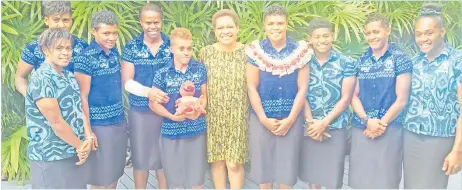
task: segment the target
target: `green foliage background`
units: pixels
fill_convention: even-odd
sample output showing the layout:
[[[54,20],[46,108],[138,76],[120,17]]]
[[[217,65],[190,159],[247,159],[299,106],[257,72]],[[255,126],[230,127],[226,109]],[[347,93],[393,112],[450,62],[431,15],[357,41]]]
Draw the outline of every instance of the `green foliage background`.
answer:
[[[199,1],[155,1],[164,9],[164,22],[163,30],[167,35],[174,27],[185,27],[190,29],[193,34],[195,56],[203,46],[214,43],[215,39],[211,23],[211,17],[217,10],[228,8],[236,11],[240,17],[240,29],[238,40],[244,44],[256,39],[260,40],[264,38],[263,23],[263,11],[266,6],[277,3],[287,7],[289,12],[289,35],[298,41],[306,37],[305,31],[310,20],[316,17],[323,17],[335,24],[335,48],[354,57],[358,57],[367,47],[362,32],[363,24],[367,14],[377,11],[385,14],[390,20],[393,30],[391,40],[404,49],[411,57],[417,52],[413,39],[413,30],[414,22],[421,8],[423,1],[337,1],[209,1]],[[9,180],[14,179],[22,183],[30,174],[26,155],[27,139],[24,117],[24,99],[14,89],[14,75],[21,51],[26,44],[36,39],[45,28],[41,15],[41,1],[1,1],[2,23],[1,39],[2,97],[2,176],[8,176]],[[74,24],[70,31],[75,35],[89,42],[91,38],[90,15],[98,10],[105,9],[113,10],[119,18],[119,40],[116,47],[120,49],[135,36],[139,34],[141,30],[138,20],[138,12],[140,8],[146,1],[72,1]],[[460,1],[443,2],[444,7],[443,11],[447,30],[447,39],[450,44],[461,49],[462,31],[462,10]]]

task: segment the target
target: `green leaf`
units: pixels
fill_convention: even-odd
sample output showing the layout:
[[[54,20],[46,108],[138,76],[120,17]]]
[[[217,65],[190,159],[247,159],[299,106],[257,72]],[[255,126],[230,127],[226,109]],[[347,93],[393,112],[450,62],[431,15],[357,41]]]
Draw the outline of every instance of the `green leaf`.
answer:
[[[10,26],[6,24],[3,23],[1,24],[2,28],[2,33],[5,32],[15,35],[18,35],[19,34],[15,29]]]

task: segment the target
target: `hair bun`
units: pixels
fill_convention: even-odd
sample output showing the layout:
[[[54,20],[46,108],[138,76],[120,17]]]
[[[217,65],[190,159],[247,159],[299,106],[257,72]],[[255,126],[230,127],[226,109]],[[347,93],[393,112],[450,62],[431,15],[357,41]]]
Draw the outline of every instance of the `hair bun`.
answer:
[[[441,15],[442,7],[442,5],[438,3],[434,2],[425,2],[422,6],[421,15]]]

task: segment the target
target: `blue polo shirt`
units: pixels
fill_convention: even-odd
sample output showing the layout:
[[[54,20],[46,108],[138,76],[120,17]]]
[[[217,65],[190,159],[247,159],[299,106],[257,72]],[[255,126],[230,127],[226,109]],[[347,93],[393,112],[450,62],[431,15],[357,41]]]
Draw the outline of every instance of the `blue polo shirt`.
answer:
[[[33,66],[35,70],[39,68],[41,64],[45,61],[45,58],[39,47],[38,40],[36,40],[26,45],[24,49],[21,54],[21,59],[25,62]],[[72,46],[72,52],[73,52],[72,56],[74,57],[81,53],[88,45],[86,42],[74,36],[73,35]],[[64,68],[70,71],[74,73],[74,63],[71,61],[68,66]]]
[[[316,58],[311,59],[309,63],[310,69],[310,80],[307,98],[309,102],[312,114],[314,119],[322,120],[324,118],[330,113],[341,98],[341,92],[343,79],[349,77],[357,75],[358,70],[356,62],[351,58],[339,52],[331,50],[328,60],[325,64],[321,66]],[[329,125],[329,129],[341,129],[347,127],[349,123],[349,119],[351,112],[347,107],[340,115],[340,116]]]
[[[52,129],[50,124],[37,107],[36,102],[43,98],[53,98],[57,99],[62,117],[69,125],[72,129],[73,133],[78,136],[81,140],[84,140],[83,113],[81,107],[81,102],[79,86],[73,74],[68,71],[63,69],[64,76],[59,74],[48,64],[43,64],[36,71],[32,73],[26,93],[25,99],[27,134],[29,139],[28,150],[28,159],[36,161],[56,161],[75,156],[76,154],[75,148],[65,142],[56,135]]]
[[[156,71],[163,67],[171,61],[172,57],[170,50],[170,41],[168,37],[162,32],[161,35],[163,42],[157,51],[158,52],[152,52],[143,41],[144,33],[141,34],[128,43],[126,45],[122,52],[122,58],[123,60],[133,64],[135,68],[134,81],[138,82],[144,86],[151,87],[155,71]],[[133,109],[146,111],[150,111],[147,97],[141,97],[130,93],[129,96],[129,100],[130,108]]]
[[[388,47],[384,55],[377,59],[373,55],[372,51],[370,48],[358,59],[359,69],[358,78],[360,90],[359,97],[366,113],[369,118],[374,118],[381,119],[396,100],[396,77],[403,74],[412,72],[412,60],[405,54],[403,50],[389,42]],[[405,111],[404,109],[395,120],[391,121],[388,125],[392,127],[403,127]],[[352,123],[354,127],[363,128],[367,127],[361,124],[358,114],[354,114]]]
[[[119,55],[115,47],[110,50],[109,54],[106,54],[97,42],[93,39],[88,48],[85,49],[82,54],[74,59],[75,63],[75,72],[79,72],[91,76],[91,85],[88,97],[88,101],[90,112],[90,122],[92,127],[99,126],[104,126],[117,124],[125,121],[124,114],[124,109],[122,101],[122,95],[121,72]]]
[[[272,72],[260,70],[259,73],[259,84],[257,89],[261,99],[263,109],[268,118],[282,119],[288,117],[293,106],[294,100],[298,91],[297,81],[299,68],[292,73],[285,75],[274,75]],[[265,39],[258,44],[265,54],[271,58],[281,60],[291,55],[299,45],[288,37],[285,47],[279,51],[274,48],[268,38]],[[249,63],[257,67],[260,67],[255,60],[247,56]],[[255,112],[253,108],[251,110],[254,114]]]
[[[207,82],[207,72],[204,64],[200,63],[193,59],[191,59],[185,72],[183,73],[175,68],[172,60],[167,66],[160,69],[156,72],[152,84],[156,87],[167,93],[170,101],[163,105],[170,113],[174,114],[176,110],[175,105],[175,101],[181,97],[180,93],[179,93],[181,85],[188,80],[193,82],[195,86],[195,92],[194,97],[200,97],[200,92],[201,86]],[[175,139],[188,138],[196,136],[206,132],[206,123],[205,116],[201,115],[198,119],[194,120],[185,119],[187,120],[180,122],[173,121],[167,118],[164,118],[161,130],[161,135],[166,138],[171,139]]]
[[[405,129],[417,134],[439,137],[453,137],[456,133],[456,125],[460,112],[459,103],[457,99],[457,88],[462,86],[462,52],[447,44],[445,48],[442,52],[436,59],[431,62],[427,60],[426,55],[422,53],[414,58],[411,93],[408,105],[408,112],[405,121]]]

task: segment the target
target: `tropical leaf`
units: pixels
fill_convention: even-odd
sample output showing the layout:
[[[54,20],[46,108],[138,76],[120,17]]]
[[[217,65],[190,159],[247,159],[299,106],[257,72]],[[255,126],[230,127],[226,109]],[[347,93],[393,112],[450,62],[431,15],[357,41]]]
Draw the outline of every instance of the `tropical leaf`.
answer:
[[[2,176],[8,176],[8,181],[16,179],[18,183],[25,184],[26,180],[30,179],[30,171],[29,160],[27,157],[27,146],[28,142],[27,133],[27,127],[24,126],[20,128],[10,136],[6,140],[2,142]]]
[[[91,15],[101,10],[111,10],[117,15],[119,24],[118,25],[119,33],[119,37],[117,47],[120,52],[125,43],[132,39],[134,35],[140,32],[140,27],[138,23],[133,21],[137,21],[137,13],[143,2],[137,1],[119,1],[115,2],[105,1],[80,1],[72,3],[73,10],[73,19],[74,21],[70,31],[76,35],[80,38],[85,39],[88,43],[91,41],[92,37],[91,33],[92,29],[91,24]]]
[[[327,2],[322,12],[323,16],[325,15],[335,26],[334,32],[336,40],[340,35],[344,36],[345,43],[348,43],[352,41],[352,34],[359,43],[361,39],[360,33],[361,35],[366,16],[371,12],[372,12],[369,6],[363,6],[362,2],[354,1],[336,1],[334,2]]]

